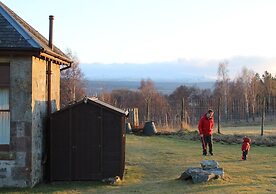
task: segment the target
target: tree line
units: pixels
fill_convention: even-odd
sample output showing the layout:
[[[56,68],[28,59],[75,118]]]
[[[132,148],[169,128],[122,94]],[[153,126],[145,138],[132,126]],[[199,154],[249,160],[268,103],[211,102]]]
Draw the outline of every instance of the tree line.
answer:
[[[160,126],[177,127],[182,126],[183,122],[189,125],[196,125],[200,117],[210,108],[214,109],[217,117],[222,122],[252,122],[259,121],[263,113],[271,120],[275,119],[276,111],[276,77],[267,71],[260,75],[252,70],[245,68],[235,78],[231,80],[229,76],[228,62],[223,62],[218,65],[217,79],[213,89],[200,89],[196,87],[182,85],[178,87],[169,95],[165,95],[157,91],[154,82],[150,79],[141,79],[139,88],[136,90],[120,89],[109,92],[103,92],[97,96],[101,100],[121,109],[138,108],[139,116],[139,120],[141,124],[147,121],[153,121]],[[86,94],[85,80],[77,58],[72,52],[68,52],[74,62],[71,68],[66,71],[62,72],[61,79],[61,106],[63,107],[70,103],[83,98]]]

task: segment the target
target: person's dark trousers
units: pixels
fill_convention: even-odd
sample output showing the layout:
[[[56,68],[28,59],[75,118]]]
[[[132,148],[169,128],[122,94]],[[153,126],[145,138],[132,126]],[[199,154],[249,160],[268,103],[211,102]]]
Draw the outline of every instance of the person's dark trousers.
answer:
[[[207,155],[207,145],[209,148],[209,152],[212,156],[213,154],[213,147],[212,136],[210,135],[204,135],[202,139],[201,139],[202,141],[203,155]]]
[[[245,160],[247,159],[248,150],[244,150],[242,154],[242,159]]]

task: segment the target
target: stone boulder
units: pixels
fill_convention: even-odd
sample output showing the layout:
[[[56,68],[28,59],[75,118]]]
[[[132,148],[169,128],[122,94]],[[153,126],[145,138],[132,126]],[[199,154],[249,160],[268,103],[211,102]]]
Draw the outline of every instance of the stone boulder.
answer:
[[[213,160],[205,160],[201,162],[201,167],[191,167],[182,173],[179,179],[182,180],[188,180],[192,179],[193,183],[198,183],[207,182],[210,180],[215,179],[222,178],[224,174],[223,168],[219,168],[219,166],[217,162]]]
[[[213,160],[204,160],[200,163],[203,170],[206,170],[219,168],[219,165],[217,161]]]

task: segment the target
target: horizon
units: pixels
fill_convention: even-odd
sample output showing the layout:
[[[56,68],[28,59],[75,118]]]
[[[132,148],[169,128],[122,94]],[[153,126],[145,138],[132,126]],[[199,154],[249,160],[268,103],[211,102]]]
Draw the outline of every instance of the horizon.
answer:
[[[134,81],[134,80],[130,81],[114,80],[86,80],[86,84],[87,94],[91,96],[97,96],[97,95],[102,93],[103,92],[112,92],[113,90],[117,90],[126,89],[132,91],[136,91],[139,89],[141,80]],[[172,81],[166,82],[168,81],[160,81],[152,80],[157,91],[165,95],[169,95],[173,93],[177,88],[181,86],[194,87],[200,89],[208,89],[213,90],[214,88],[215,82],[190,82]]]

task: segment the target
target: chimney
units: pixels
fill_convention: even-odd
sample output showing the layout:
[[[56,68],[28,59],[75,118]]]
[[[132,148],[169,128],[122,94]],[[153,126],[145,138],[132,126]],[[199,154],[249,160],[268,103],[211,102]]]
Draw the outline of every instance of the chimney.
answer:
[[[55,16],[51,15],[49,17],[49,40],[48,45],[51,49],[52,51],[53,49],[53,23],[54,17]]]

